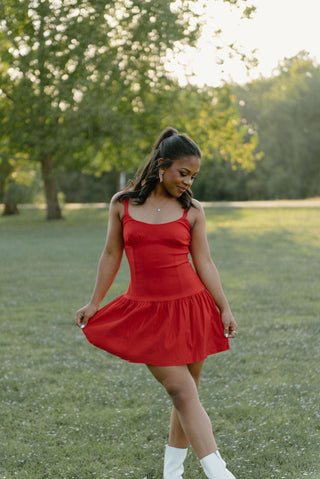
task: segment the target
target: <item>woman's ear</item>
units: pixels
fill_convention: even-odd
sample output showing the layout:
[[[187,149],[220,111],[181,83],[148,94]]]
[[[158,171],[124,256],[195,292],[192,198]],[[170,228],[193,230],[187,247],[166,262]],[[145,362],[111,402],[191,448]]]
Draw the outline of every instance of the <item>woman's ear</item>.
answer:
[[[165,171],[162,167],[161,169],[161,165],[164,161],[164,159],[163,158],[159,158],[158,161],[157,165],[159,168],[159,180],[161,184],[163,182],[163,178],[164,172]]]

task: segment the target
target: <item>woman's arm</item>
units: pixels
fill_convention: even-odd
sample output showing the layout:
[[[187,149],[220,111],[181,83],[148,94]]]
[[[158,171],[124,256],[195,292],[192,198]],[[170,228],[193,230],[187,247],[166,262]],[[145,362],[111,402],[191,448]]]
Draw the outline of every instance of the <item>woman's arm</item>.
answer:
[[[104,248],[99,261],[95,286],[90,300],[88,304],[76,312],[76,324],[80,327],[84,327],[88,321],[95,313],[98,309],[100,304],[114,280],[120,266],[123,253],[123,242],[121,216],[123,205],[117,201],[117,195],[115,195],[110,203],[108,227],[106,241]]]
[[[235,337],[237,329],[237,325],[234,319],[226,297],[223,291],[218,271],[211,257],[210,251],[206,234],[206,224],[204,211],[200,203],[196,202],[197,210],[193,209],[194,213],[193,214],[194,218],[191,233],[191,246],[190,250],[194,266],[198,275],[210,293],[219,309],[224,327],[224,332],[227,337]]]

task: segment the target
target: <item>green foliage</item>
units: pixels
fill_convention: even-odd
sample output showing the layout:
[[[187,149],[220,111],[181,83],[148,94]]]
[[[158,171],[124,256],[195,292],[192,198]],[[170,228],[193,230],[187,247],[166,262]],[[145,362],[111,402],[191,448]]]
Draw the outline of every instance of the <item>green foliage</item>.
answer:
[[[28,152],[36,161],[53,154],[55,160],[74,167],[74,158],[72,154],[76,152],[77,168],[81,160],[85,165],[88,160],[81,155],[86,145],[98,151],[104,136],[112,139],[116,144],[130,133],[130,116],[139,97],[139,90],[157,88],[159,78],[165,75],[161,59],[176,40],[181,40],[187,36],[190,42],[195,38],[196,29],[190,26],[190,16],[186,11],[187,2],[182,2],[180,11],[173,13],[167,0],[159,2],[121,1],[33,2],[12,0],[2,5],[3,17],[2,29],[3,61],[1,70],[1,82],[3,94],[13,102],[6,116],[5,126],[10,134],[11,149]]]
[[[7,179],[3,193],[3,203],[32,203],[39,191],[40,175],[37,166],[25,160],[11,160],[11,172],[4,177]]]
[[[273,78],[254,81],[242,88],[237,88],[237,97],[240,104],[240,110],[250,131],[254,132],[259,138],[259,148],[265,153],[265,157],[257,166],[256,170],[246,179],[246,190],[249,198],[301,198],[320,195],[320,119],[319,115],[320,107],[320,69],[304,51],[294,57],[283,61],[279,66],[278,72]]]
[[[202,89],[189,85],[183,88],[173,83],[168,91],[164,88],[157,93],[143,91],[143,106],[135,115],[133,125],[136,133],[130,146],[125,144],[117,147],[108,139],[97,156],[92,160],[91,168],[87,167],[85,175],[72,171],[63,171],[57,175],[59,189],[65,193],[66,201],[105,201],[106,197],[110,200],[111,194],[118,190],[119,184],[115,171],[121,165],[125,170],[129,179],[135,171],[149,155],[153,144],[161,129],[171,125],[188,134],[198,142],[202,149],[203,159],[200,176],[193,189],[197,198],[209,200],[236,197],[238,192],[235,187],[235,180],[230,179],[232,174],[236,177],[253,168],[258,157],[255,152],[257,140],[255,136],[250,136],[239,115],[234,98],[227,87],[216,89],[212,88]],[[118,166],[106,172],[105,158],[108,154]],[[105,172],[95,178],[89,172],[93,170],[103,170]],[[213,189],[211,179],[214,178],[215,187]],[[130,159],[131,169],[126,166]]]
[[[174,123],[180,129],[189,133],[201,147],[203,158],[200,173],[192,189],[196,198],[200,200],[237,199],[237,191],[233,177],[237,178],[243,176],[245,172],[253,169],[259,157],[255,152],[257,144],[257,136],[248,134],[247,126],[244,126],[235,103],[235,97],[230,93],[230,89],[226,86],[219,88],[205,88],[201,89],[191,86],[187,86],[178,93],[177,98],[178,106],[174,109],[178,112]]]
[[[114,169],[103,173],[99,176],[87,173],[88,174],[73,171],[57,174],[56,178],[59,191],[63,192],[65,203],[79,203],[102,202],[109,203],[112,197],[119,189],[119,172]]]
[[[177,50],[185,44],[193,45],[199,31],[199,7],[192,0],[145,2],[138,0],[74,0],[66,2],[52,0],[46,1],[9,0],[0,4],[3,21],[0,25],[0,78],[1,84],[0,97],[1,141],[6,141],[11,160],[22,155],[41,163],[48,207],[48,218],[59,216],[55,178],[58,172],[80,170],[86,173],[99,173],[113,169],[133,169],[150,150],[150,146],[162,127],[172,124],[199,137],[204,122],[208,123],[207,133],[211,130],[211,137],[202,134],[204,151],[219,156],[234,164],[241,161],[252,165],[250,144],[242,142],[243,132],[231,106],[226,104],[226,111],[214,115],[215,121],[210,122],[215,94],[211,91],[198,92],[188,87],[180,92],[176,83],[167,76],[163,62],[169,50]],[[232,0],[231,4],[242,9],[244,16],[249,17],[255,9],[244,0]],[[226,117],[230,113],[232,118],[228,127]]]
[[[16,201],[27,201],[35,196],[35,181],[30,192],[21,177],[34,167],[26,166],[26,173],[22,172],[22,164],[39,162],[52,217],[57,213],[57,190],[62,189],[68,197],[90,199],[90,188],[95,182],[92,175],[102,175],[108,183],[107,196],[117,188],[116,171],[133,171],[149,153],[155,139],[162,128],[171,125],[188,134],[198,142],[204,152],[201,174],[194,188],[195,196],[204,200],[222,199],[231,200],[281,198],[299,198],[320,195],[320,119],[320,67],[304,52],[282,62],[272,78],[255,80],[244,87],[199,88],[189,85],[182,88],[166,74],[163,61],[168,49],[176,49],[185,43],[192,44],[199,33],[199,19],[192,1],[182,0],[174,3],[167,0],[155,2],[136,0],[98,0],[46,1],[9,0],[0,2],[2,21],[0,25],[0,198],[5,201],[5,196]],[[256,8],[245,0],[223,0],[242,10],[243,16],[249,18]],[[76,175],[85,191],[76,193]],[[54,180],[60,178],[56,189]],[[91,196],[94,202],[98,193]],[[222,31],[217,29],[217,38]]]
[[[130,144],[135,133],[132,120],[137,106],[141,101],[140,92],[146,90],[156,91],[165,80],[163,57],[176,41],[193,43],[197,34],[197,23],[190,9],[190,1],[182,0],[178,9],[172,9],[170,1],[144,2],[137,0],[123,0],[105,1],[77,0],[68,2],[48,1],[9,0],[0,4],[3,19],[0,26],[0,48],[1,60],[0,69],[1,95],[5,102],[5,112],[1,111],[2,135],[8,139],[11,156],[26,154],[33,160],[41,162],[48,201],[55,202],[55,189],[53,179],[54,169],[63,164],[65,168],[81,168],[87,166],[109,140],[116,150]],[[103,159],[106,166],[114,165],[114,157],[108,156]]]
[[[202,151],[203,159],[199,183],[202,177],[206,182],[207,174],[218,169],[224,169],[226,164],[232,170],[250,170],[254,168],[255,162],[259,159],[259,155],[255,153],[257,142],[256,136],[248,134],[247,127],[242,124],[242,120],[237,109],[234,97],[227,86],[220,88],[200,88],[190,85],[183,87],[173,84],[170,90],[160,92],[155,96],[150,92],[144,96],[144,108],[140,115],[136,115],[137,129],[143,133],[136,145],[135,158],[139,150],[146,156],[150,153],[151,147],[160,130],[170,125],[191,136],[199,145]],[[203,192],[198,195],[199,199],[204,199]],[[217,198],[213,194],[210,199]],[[144,129],[147,122],[148,130]]]

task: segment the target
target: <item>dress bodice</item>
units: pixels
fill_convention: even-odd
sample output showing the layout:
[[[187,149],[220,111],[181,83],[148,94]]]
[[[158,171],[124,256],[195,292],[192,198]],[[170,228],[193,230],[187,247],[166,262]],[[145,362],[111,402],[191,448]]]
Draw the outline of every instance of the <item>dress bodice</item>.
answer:
[[[189,223],[186,210],[180,218],[175,221],[159,224],[144,223],[131,217],[128,212],[128,204],[126,199],[125,204],[125,213],[123,219],[123,233],[125,250],[131,273],[131,280],[126,294],[132,299],[136,298],[150,300],[163,301],[181,298],[201,291],[204,287],[189,261],[190,245],[191,239]]]

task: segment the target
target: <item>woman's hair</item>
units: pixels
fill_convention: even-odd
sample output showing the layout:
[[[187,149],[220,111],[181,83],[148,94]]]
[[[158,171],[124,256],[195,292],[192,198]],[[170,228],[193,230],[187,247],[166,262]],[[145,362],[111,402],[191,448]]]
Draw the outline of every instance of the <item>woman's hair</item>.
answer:
[[[173,128],[167,127],[159,136],[155,144],[150,158],[146,164],[138,174],[137,178],[130,183],[130,189],[119,194],[118,200],[122,201],[126,198],[133,198],[135,204],[143,204],[156,186],[159,181],[159,168],[163,169],[171,166],[176,159],[187,156],[196,156],[201,158],[201,153],[200,149],[194,141],[184,134],[180,134]],[[192,205],[192,191],[188,188],[178,199],[184,209],[189,209]],[[158,161],[160,158],[164,160],[160,164]]]

